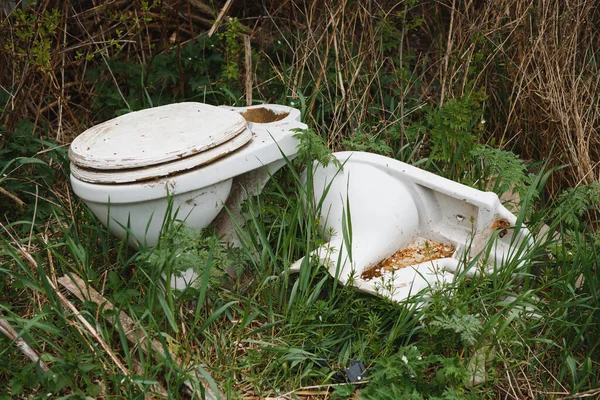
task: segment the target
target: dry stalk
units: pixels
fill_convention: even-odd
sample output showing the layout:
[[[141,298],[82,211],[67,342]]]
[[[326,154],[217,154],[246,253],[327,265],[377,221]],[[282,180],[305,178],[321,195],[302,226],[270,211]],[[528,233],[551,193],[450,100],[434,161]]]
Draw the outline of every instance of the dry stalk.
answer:
[[[252,61],[251,43],[249,35],[243,35],[244,46],[245,52],[245,83],[246,101],[246,105],[251,107],[252,103],[253,76]]]
[[[125,333],[128,340],[135,345],[140,345],[144,352],[156,356],[160,359],[171,358],[179,365],[184,365],[183,361],[171,354],[163,347],[159,341],[147,337],[145,331],[137,326],[136,322],[124,312],[120,311],[118,317],[106,317],[107,320],[114,325],[120,325]],[[73,274],[69,276],[65,276],[58,278],[58,282],[81,301],[90,301],[95,303],[104,310],[112,311],[116,310],[113,304],[93,288],[88,285],[77,275]],[[213,392],[208,383],[200,374],[196,372],[196,368],[192,365],[187,366],[192,372],[193,377],[202,383],[209,398],[216,399],[223,398],[223,394]],[[194,395],[201,396],[190,382],[186,380],[185,384]]]
[[[7,337],[9,340],[14,341],[24,355],[28,357],[29,359],[35,363],[39,362],[40,370],[44,373],[50,370],[46,363],[41,359],[37,352],[30,347],[10,324],[10,323],[3,318],[2,314],[0,314],[0,333]]]
[[[453,36],[454,22],[456,11],[456,0],[452,0],[451,12],[450,23],[448,34],[446,47],[446,51],[444,57],[443,69],[442,74],[441,81],[441,85],[440,106],[443,106],[444,102],[444,98],[446,86],[448,78],[448,64],[451,51],[452,53],[453,41]]]
[[[447,68],[445,57],[440,77],[443,96],[461,96],[470,88],[483,91],[489,96],[486,105],[492,130],[489,134],[496,137],[502,145],[519,153],[525,159],[540,159],[549,156],[554,148],[553,165],[568,163],[569,167],[555,176],[561,182],[553,181],[549,189],[553,193],[567,186],[596,182],[600,177],[600,140],[597,133],[600,122],[600,101],[597,95],[600,84],[600,70],[594,55],[600,45],[599,32],[600,10],[594,0],[580,0],[565,2],[558,0],[501,0],[475,5],[476,2],[456,2],[457,11],[451,14],[446,47],[437,49],[436,54],[447,54],[452,46]],[[437,2],[443,7],[454,9],[454,0],[445,0]],[[428,24],[433,25],[440,20],[434,12]],[[474,65],[474,60],[482,55],[485,60]],[[456,79],[463,79],[462,84],[457,85]]]
[[[20,199],[20,198],[4,189],[5,188],[0,187],[0,194],[4,195],[10,198],[10,199],[16,203],[21,207],[25,206],[25,202]]]
[[[569,396],[559,398],[561,400],[579,399],[586,398],[598,398],[596,397],[600,395],[600,389],[596,388],[597,389],[593,389],[582,392],[577,393]]]
[[[377,20],[373,18],[380,11],[377,5],[364,2],[355,3],[326,1],[322,3],[291,2],[292,21],[305,21],[305,27],[300,30],[282,25],[275,15],[270,14],[271,20],[279,32],[290,31],[298,33],[291,45],[293,52],[293,68],[289,68],[290,76],[284,82],[292,98],[297,97],[298,89],[310,82],[310,93],[302,92],[308,98],[307,113],[308,120],[327,137],[330,147],[334,149],[341,149],[341,142],[355,129],[359,127],[371,116],[369,107],[373,99],[373,93],[382,97],[382,91],[374,88],[381,86],[378,72],[387,65],[376,43],[374,25]],[[328,109],[327,114],[323,115],[314,112],[318,109]]]
[[[225,16],[229,10],[233,2],[233,0],[227,0],[226,2],[219,13],[214,23],[210,29],[207,34],[208,37],[211,37],[214,33],[220,24],[221,21]]]
[[[76,307],[59,291],[54,282],[50,280],[48,282],[64,306],[71,310],[76,317],[86,330],[106,352],[118,368],[122,371],[124,375],[129,376],[129,372],[127,368],[118,358],[101,336],[95,327],[94,327],[84,318]],[[19,244],[17,249],[19,252],[36,271],[39,266],[32,255]]]

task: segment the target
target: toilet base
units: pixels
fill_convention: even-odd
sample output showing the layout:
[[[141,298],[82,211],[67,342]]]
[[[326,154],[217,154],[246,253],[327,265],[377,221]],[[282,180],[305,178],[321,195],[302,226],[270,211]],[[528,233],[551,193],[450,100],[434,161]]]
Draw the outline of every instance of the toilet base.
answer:
[[[209,226],[214,228],[217,236],[220,240],[225,242],[232,247],[242,247],[242,243],[239,236],[241,227],[245,224],[247,218],[242,211],[242,207],[245,201],[251,197],[259,195],[273,175],[286,164],[286,160],[280,160],[233,178],[232,187],[229,195],[222,209]],[[193,284],[201,278],[193,269],[189,269],[177,276],[171,277],[171,288],[181,290]],[[237,278],[237,274],[234,266],[228,266],[224,271],[232,278]]]
[[[312,181],[315,204],[321,204],[319,219],[326,244],[291,265],[289,272],[298,272],[315,258],[342,284],[351,284],[361,291],[396,301],[404,301],[424,290],[452,282],[459,277],[491,272],[512,263],[513,267],[520,270],[527,260],[519,259],[533,243],[530,233],[500,202],[496,194],[477,190],[387,157],[363,152],[341,152],[333,154],[344,168],[314,164]],[[468,270],[461,270],[465,264],[473,267]],[[351,232],[346,232],[350,224],[346,219],[351,219]]]
[[[241,247],[241,242],[239,238],[239,227],[245,223],[246,219],[241,210],[243,204],[248,198],[256,196],[260,194],[272,176],[276,172],[286,164],[286,160],[280,160],[271,164],[249,172],[234,178],[230,194],[221,211],[210,225],[216,229],[217,237],[234,247]]]

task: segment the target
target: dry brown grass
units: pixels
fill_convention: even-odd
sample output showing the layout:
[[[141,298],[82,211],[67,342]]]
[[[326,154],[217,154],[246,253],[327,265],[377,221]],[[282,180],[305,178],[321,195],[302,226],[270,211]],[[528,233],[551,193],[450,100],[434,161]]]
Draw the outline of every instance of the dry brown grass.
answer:
[[[303,23],[302,29],[294,31],[293,42],[293,58],[288,66],[278,60],[271,60],[275,68],[281,71],[281,77],[287,86],[290,97],[297,100],[306,80],[313,82],[310,93],[301,93],[309,99],[307,106],[309,119],[313,125],[319,127],[327,137],[332,148],[339,148],[341,139],[346,136],[348,131],[357,127],[368,117],[368,107],[372,99],[369,93],[369,88],[377,84],[378,70],[381,66],[381,56],[374,47],[375,42],[372,22],[370,16],[376,12],[374,5],[365,2],[356,8],[349,9],[347,0],[337,2],[329,1],[319,5],[315,2],[289,2],[289,11],[293,16],[292,21]],[[293,32],[292,27],[279,21],[276,14],[270,14],[273,30]],[[327,116],[315,111],[318,102],[320,107],[329,109]]]
[[[376,135],[383,135],[388,127],[399,123],[403,131],[412,112],[424,105],[441,105],[450,98],[477,91],[487,96],[484,106],[488,124],[487,136],[481,139],[517,152],[524,158],[538,160],[552,155],[553,165],[570,164],[552,179],[551,190],[595,181],[599,178],[600,145],[598,137],[600,69],[597,58],[600,47],[600,9],[594,0],[527,0],[467,1],[445,0],[413,2],[403,1],[287,1],[267,1],[244,5],[234,1],[226,14],[238,16],[247,29],[254,51],[263,67],[268,64],[272,72],[270,76],[243,77],[248,85],[253,84],[254,100],[273,100],[266,83],[275,80],[285,85],[286,95],[298,105],[300,97],[306,99],[307,121],[328,138],[331,149],[341,149],[342,143],[355,129],[368,127]],[[37,3],[38,22],[31,27],[34,33],[31,42],[43,36],[44,10],[60,9],[61,18],[56,34],[51,35],[50,61],[42,67],[31,62],[31,55],[10,51],[7,43],[18,42],[17,33],[22,27],[15,19],[0,15],[0,33],[3,45],[0,51],[0,89],[11,93],[11,100],[0,116],[0,123],[11,130],[19,119],[27,118],[47,128],[51,137],[67,142],[98,119],[89,106],[94,93],[92,84],[84,79],[86,72],[113,57],[149,65],[156,54],[171,48],[177,48],[208,32],[226,1],[165,1],[145,11],[141,3],[121,0],[80,2],[45,0]],[[292,56],[279,58],[266,50],[272,40],[284,40]],[[383,50],[381,46],[385,22],[395,29],[396,48]],[[409,27],[419,17],[424,21],[419,27]],[[415,80],[402,79],[407,70]],[[115,78],[115,89],[121,85]],[[255,75],[259,67],[252,65]]]
[[[503,135],[509,135],[509,126],[515,126],[528,133],[525,137],[512,134],[526,149],[534,146],[534,153],[548,154],[556,142],[557,152],[565,154],[561,161],[570,164],[568,172],[564,176],[570,186],[597,181],[600,174],[598,167],[600,144],[598,129],[600,122],[600,105],[598,97],[600,82],[600,69],[596,58],[599,49],[598,22],[600,16],[597,3],[593,1],[575,1],[571,2],[545,1],[536,10],[535,17],[539,22],[530,28],[537,30],[537,35],[523,55],[521,65],[515,76],[521,84],[517,87]],[[530,118],[522,119],[520,114]]]
[[[310,98],[308,118],[328,137],[330,146],[337,150],[343,138],[366,122],[376,125],[377,133],[396,123],[402,124],[412,110],[406,108],[405,95],[417,98],[417,107],[422,104],[442,105],[448,98],[463,96],[471,91],[479,91],[487,96],[488,136],[482,139],[516,152],[526,159],[539,160],[551,156],[552,165],[570,164],[554,177],[549,188],[552,193],[569,186],[598,180],[600,110],[598,96],[600,73],[597,57],[600,46],[600,10],[594,0],[580,0],[565,2],[558,0],[525,0],[469,1],[441,0],[432,2],[421,2],[412,7],[405,2],[322,2],[288,1],[269,17],[275,31],[294,31],[294,59],[287,74],[282,70],[280,76],[287,81],[289,95],[294,97],[306,78],[315,83],[311,92],[302,94]],[[401,35],[395,59],[380,49],[381,23],[384,19],[393,22]],[[404,65],[406,54],[411,54],[410,71],[423,83],[418,91],[401,79],[382,83],[381,76]],[[396,88],[396,106],[384,110],[384,95],[392,92]],[[419,28],[406,30],[407,22],[423,16],[425,22]],[[315,103],[326,104],[330,111],[326,116],[315,112]],[[275,67],[285,69],[275,60],[270,60]],[[280,14],[292,16],[288,19],[277,18]]]
[[[284,85],[287,97],[298,103],[304,97],[307,121],[326,137],[332,149],[339,149],[352,131],[367,126],[375,134],[384,135],[388,127],[399,124],[403,131],[415,110],[425,104],[438,105],[476,90],[486,95],[487,137],[480,138],[535,160],[551,156],[553,165],[570,164],[553,178],[551,191],[599,180],[600,153],[600,69],[597,56],[600,49],[600,8],[595,0],[424,0],[411,6],[407,1],[327,0],[319,1],[286,0],[258,2],[245,8],[235,0],[227,13],[238,16],[247,28],[252,47],[262,63],[270,65],[272,76],[261,81],[254,63],[253,91],[256,100],[273,99],[266,82],[274,79]],[[26,118],[47,130],[47,135],[66,144],[86,127],[99,121],[89,104],[95,95],[92,82],[84,80],[87,71],[113,58],[149,65],[156,54],[183,46],[196,37],[207,34],[227,1],[165,0],[158,6],[145,11],[140,2],[88,0],[83,2],[46,0],[38,1],[35,11],[39,17],[29,28],[0,12],[0,91],[10,92],[10,101],[0,113],[0,122],[10,133],[19,119]],[[544,360],[536,360],[537,349],[526,349],[524,363],[511,370],[513,355],[510,348],[500,348],[501,354],[512,361],[498,367],[497,388],[498,398],[522,399],[566,394],[568,389],[544,367]],[[50,37],[49,62],[36,65],[32,53],[17,51],[9,42],[27,51],[41,37]],[[44,12],[55,8],[62,12],[56,33],[44,34]],[[395,27],[397,46],[384,51],[380,46],[385,21]],[[274,38],[288,42],[290,58],[278,58],[266,49]],[[28,28],[32,33],[28,39],[19,39],[19,32]],[[415,80],[403,79],[399,68],[405,68]],[[421,18],[422,24],[409,29],[409,24]],[[60,193],[70,194],[63,181]],[[113,76],[116,91],[122,84]]]
[[[600,80],[600,67],[598,63],[600,10],[595,0],[580,0],[565,2],[558,0],[502,0],[491,2],[460,2],[459,8],[451,8],[451,0],[438,2],[438,7],[449,7],[451,25],[444,30],[448,38],[446,46],[447,54],[441,46],[434,53],[443,58],[450,52],[447,68],[445,59],[439,73],[442,97],[446,92],[458,97],[471,87],[484,90],[488,97],[487,107],[490,120],[490,138],[500,145],[520,153],[522,157],[537,160],[552,156],[552,165],[569,164],[560,174],[555,174],[550,188],[552,192],[560,188],[597,181],[600,172],[598,168],[600,145],[598,130],[600,123],[600,105],[598,95]],[[469,71],[479,54],[480,59],[474,72]]]
[[[0,9],[0,90],[10,94],[10,100],[5,108],[0,111],[0,122],[10,133],[19,119],[26,118],[48,129],[49,135],[61,142],[68,142],[90,124],[97,122],[90,106],[94,94],[92,82],[86,81],[85,76],[88,71],[112,58],[147,64],[157,52],[180,45],[199,35],[206,33],[215,17],[214,10],[203,1],[163,1],[160,5],[145,9],[140,1],[132,2],[124,0],[100,1],[66,1],[44,0],[37,3],[32,11],[36,17],[33,24],[24,24],[16,18],[16,9],[9,11],[8,2],[0,2],[7,8]],[[35,62],[36,42],[48,41],[49,47],[45,52],[49,58],[44,62]],[[54,10],[61,12],[56,32],[47,32],[49,18],[44,14]],[[119,82],[115,81],[115,88],[119,90]]]

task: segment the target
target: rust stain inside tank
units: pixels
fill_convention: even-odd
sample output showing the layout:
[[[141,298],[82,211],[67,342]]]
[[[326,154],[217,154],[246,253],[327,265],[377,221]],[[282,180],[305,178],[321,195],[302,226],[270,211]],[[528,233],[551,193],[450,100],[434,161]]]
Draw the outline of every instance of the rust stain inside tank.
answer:
[[[289,112],[279,113],[275,113],[273,110],[263,107],[248,109],[241,114],[248,122],[259,123],[269,123],[279,121],[283,119],[289,115]]]
[[[505,219],[497,219],[492,225],[490,229],[493,230],[500,230],[499,234],[497,235],[501,238],[502,238],[508,233],[507,228],[511,228],[511,224]]]
[[[451,257],[455,250],[453,245],[437,242],[427,239],[420,238],[415,241],[404,248],[396,252],[391,256],[381,261],[374,266],[366,270],[361,274],[361,278],[366,281],[380,277],[383,273],[398,270],[409,266],[442,258]]]

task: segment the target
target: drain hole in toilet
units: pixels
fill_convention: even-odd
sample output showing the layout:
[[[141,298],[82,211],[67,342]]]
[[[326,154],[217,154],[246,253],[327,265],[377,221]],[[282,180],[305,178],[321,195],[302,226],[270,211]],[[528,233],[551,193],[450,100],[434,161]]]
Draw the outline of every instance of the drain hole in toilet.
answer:
[[[455,250],[455,246],[448,244],[433,241],[428,239],[419,238],[404,248],[398,251],[391,256],[379,262],[374,266],[367,269],[361,274],[361,278],[366,281],[379,277],[386,272],[390,272],[413,265],[442,258],[451,257]]]
[[[249,109],[240,114],[249,122],[256,123],[269,123],[278,121],[282,120],[289,115],[289,112],[277,113],[270,109],[262,107]]]

